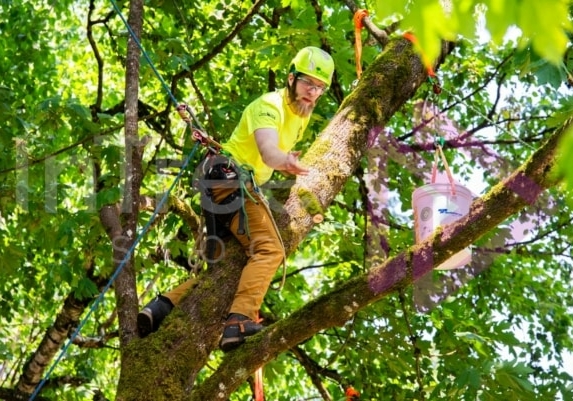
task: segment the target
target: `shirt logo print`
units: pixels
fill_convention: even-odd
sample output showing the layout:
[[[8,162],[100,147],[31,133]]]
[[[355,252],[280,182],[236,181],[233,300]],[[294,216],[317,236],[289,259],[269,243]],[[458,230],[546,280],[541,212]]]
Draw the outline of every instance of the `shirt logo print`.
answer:
[[[262,112],[258,115],[261,117],[266,117],[264,116],[272,118],[274,121],[276,118],[276,116],[268,112]]]

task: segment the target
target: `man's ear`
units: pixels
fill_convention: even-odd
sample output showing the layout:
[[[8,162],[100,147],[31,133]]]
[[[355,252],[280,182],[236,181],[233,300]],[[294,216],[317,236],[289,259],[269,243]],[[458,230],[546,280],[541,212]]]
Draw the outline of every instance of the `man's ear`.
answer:
[[[293,72],[289,73],[288,78],[288,83],[289,87],[292,86],[295,79],[295,77],[293,73],[291,73]]]

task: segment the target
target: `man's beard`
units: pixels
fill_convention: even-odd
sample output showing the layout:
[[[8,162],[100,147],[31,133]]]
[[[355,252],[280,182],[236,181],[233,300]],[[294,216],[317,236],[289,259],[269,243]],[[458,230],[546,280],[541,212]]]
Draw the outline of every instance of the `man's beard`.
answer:
[[[316,104],[314,101],[310,103],[302,101],[300,97],[297,97],[296,91],[294,85],[288,88],[288,94],[289,104],[294,114],[305,118],[310,116]]]

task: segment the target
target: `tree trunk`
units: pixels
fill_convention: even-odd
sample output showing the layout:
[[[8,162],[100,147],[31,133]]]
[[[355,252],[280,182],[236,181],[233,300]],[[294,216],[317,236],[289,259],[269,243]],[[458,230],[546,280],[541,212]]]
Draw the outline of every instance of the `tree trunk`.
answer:
[[[121,212],[122,232],[121,237],[112,239],[114,262],[118,274],[114,284],[120,330],[120,346],[124,347],[137,336],[136,319],[138,308],[138,302],[132,250],[137,240],[138,230],[138,221],[140,202],[140,189],[143,175],[142,170],[142,156],[144,144],[140,142],[138,131],[139,60],[141,53],[135,38],[130,35],[128,41],[126,65],[125,98],[125,180],[123,206]],[[143,0],[130,0],[130,6],[128,23],[137,39],[140,40],[143,20]]]

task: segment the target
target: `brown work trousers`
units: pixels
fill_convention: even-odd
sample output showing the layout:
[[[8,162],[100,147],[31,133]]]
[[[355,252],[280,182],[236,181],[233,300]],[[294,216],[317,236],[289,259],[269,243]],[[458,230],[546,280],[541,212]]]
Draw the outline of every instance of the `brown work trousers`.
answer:
[[[242,246],[248,258],[247,262],[243,269],[238,286],[231,308],[229,313],[237,313],[247,316],[253,320],[257,319],[259,310],[273,277],[284,258],[284,248],[272,216],[263,195],[256,191],[249,184],[248,189],[250,194],[256,201],[255,203],[249,196],[245,194],[244,204],[246,216],[245,223],[245,234],[238,234],[239,222],[239,212],[231,219],[230,231]],[[163,295],[169,298],[174,305],[178,304],[183,296],[193,285],[195,279],[191,278],[177,287]],[[216,204],[226,197],[237,188],[213,188],[213,199]],[[223,248],[221,257],[225,257]]]

